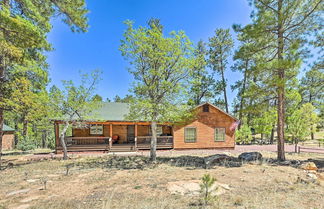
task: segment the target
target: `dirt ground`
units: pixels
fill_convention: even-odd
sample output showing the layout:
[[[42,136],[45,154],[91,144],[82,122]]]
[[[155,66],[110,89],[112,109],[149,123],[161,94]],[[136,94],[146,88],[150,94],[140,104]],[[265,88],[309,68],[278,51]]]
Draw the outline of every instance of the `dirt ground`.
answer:
[[[145,166],[139,169],[118,169],[107,166],[107,160],[115,157],[110,155],[84,156],[73,155],[71,160],[63,161],[58,159],[36,158],[29,156],[6,156],[5,160],[12,163],[8,168],[0,172],[0,208],[33,208],[37,209],[44,208],[58,208],[62,209],[77,208],[100,208],[105,209],[118,208],[205,208],[200,205],[201,196],[196,194],[173,194],[168,190],[170,183],[189,182],[200,182],[201,177],[205,174],[209,174],[217,179],[217,183],[229,186],[223,194],[218,195],[216,201],[206,208],[289,208],[324,208],[324,190],[323,173],[316,173],[318,179],[312,183],[299,180],[308,178],[308,172],[292,166],[272,164],[267,161],[271,158],[275,158],[275,152],[262,152],[265,160],[258,162],[246,163],[239,167],[232,167],[218,166],[208,169],[186,166],[179,167],[165,163],[159,163],[155,165]],[[297,154],[287,154],[287,160],[304,160],[313,159],[319,168],[324,168],[324,154],[309,154],[305,153]],[[183,153],[172,153],[165,151],[163,155],[168,156],[183,155]],[[203,150],[202,154],[198,152],[190,154],[198,155],[207,155],[211,153]],[[236,153],[224,152],[229,155],[237,156]],[[143,153],[144,157],[137,156],[145,159],[147,153]],[[69,166],[69,175],[65,174]]]

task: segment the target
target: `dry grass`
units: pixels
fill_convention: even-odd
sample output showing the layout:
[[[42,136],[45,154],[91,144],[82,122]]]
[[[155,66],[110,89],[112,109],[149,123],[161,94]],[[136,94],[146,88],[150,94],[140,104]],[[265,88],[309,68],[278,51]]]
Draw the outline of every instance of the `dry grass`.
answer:
[[[0,208],[55,208],[59,209],[80,208],[98,208],[102,209],[123,208],[178,208],[200,208],[197,204],[199,197],[189,196],[171,195],[167,189],[167,182],[197,180],[207,173],[211,174],[221,183],[230,185],[231,190],[219,197],[218,203],[209,208],[320,208],[324,208],[323,198],[324,194],[323,182],[307,184],[297,183],[297,177],[306,178],[306,171],[287,166],[272,166],[265,161],[261,164],[245,164],[241,167],[229,168],[219,166],[208,170],[189,167],[176,167],[164,164],[160,164],[153,168],[125,170],[109,169],[103,166],[108,155],[101,158],[80,158],[67,161],[52,160],[26,163],[22,156],[15,163],[22,164],[0,172]],[[311,158],[323,160],[323,155],[308,154],[296,155],[287,155],[288,158],[301,160]],[[8,196],[8,193],[29,188],[27,192]],[[70,168],[69,175],[66,175],[66,166],[69,162],[76,165]],[[262,153],[267,157],[274,157],[273,153]],[[43,179],[46,179],[46,190],[44,190]],[[14,161],[14,156],[9,157]]]

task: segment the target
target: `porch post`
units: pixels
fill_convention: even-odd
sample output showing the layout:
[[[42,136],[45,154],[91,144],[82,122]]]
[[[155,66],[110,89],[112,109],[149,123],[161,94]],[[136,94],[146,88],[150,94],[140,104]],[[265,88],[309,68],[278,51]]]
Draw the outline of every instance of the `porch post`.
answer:
[[[174,149],[174,125],[172,125],[171,128],[172,142],[172,149]]]
[[[57,151],[57,150],[60,144],[59,139],[59,124],[56,122],[54,122],[54,127],[55,137],[56,153]]]
[[[113,130],[113,126],[114,125],[110,124],[110,130],[109,128],[110,132],[109,145],[109,149],[111,149],[112,145],[112,136],[113,132],[112,128]]]
[[[137,128],[138,130],[138,126],[139,125],[135,124],[135,140],[134,138],[135,144],[135,149],[137,149],[137,141],[138,132]]]

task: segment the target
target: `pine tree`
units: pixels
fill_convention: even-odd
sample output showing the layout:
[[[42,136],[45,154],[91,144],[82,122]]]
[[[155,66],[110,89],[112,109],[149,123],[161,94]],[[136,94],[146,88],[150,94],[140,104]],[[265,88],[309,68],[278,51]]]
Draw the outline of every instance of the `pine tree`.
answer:
[[[227,96],[227,91],[226,89],[227,85],[227,81],[225,77],[225,72],[227,67],[228,61],[228,59],[231,53],[234,44],[229,29],[217,29],[215,30],[215,34],[213,37],[209,38],[209,44],[208,42],[209,50],[209,54],[208,52],[209,57],[208,61],[213,70],[221,76],[221,80],[219,82],[216,86],[217,90],[219,88],[222,90],[223,94],[223,99],[218,100],[217,103],[222,104],[224,104],[220,106],[224,106],[227,113],[229,112],[229,106]]]
[[[278,160],[285,160],[284,144],[285,138],[284,134],[285,130],[285,94],[287,82],[290,78],[296,76],[296,69],[298,69],[302,61],[303,45],[306,41],[307,35],[320,25],[320,12],[323,8],[322,0],[298,0],[294,1],[288,0],[251,0],[254,10],[252,14],[252,24],[246,26],[244,31],[255,40],[254,46],[257,51],[266,51],[264,58],[264,71],[268,71],[271,78],[274,78],[267,85],[275,87],[277,99],[277,107],[278,121],[277,125],[278,145]]]
[[[66,24],[69,25],[72,31],[81,32],[85,32],[87,28],[87,11],[84,0],[76,0],[72,1],[58,0],[30,1],[2,0],[0,3],[0,163],[1,163],[3,126],[4,116],[4,110],[10,110],[12,109],[7,102],[10,98],[11,90],[8,86],[9,76],[11,70],[20,66],[25,67],[29,67],[37,65],[41,69],[46,69],[46,58],[43,52],[51,50],[51,45],[48,43],[46,34],[51,30],[51,25],[50,23],[51,17],[59,15]]]
[[[190,84],[191,84],[190,95],[190,100],[189,102],[195,105],[199,105],[200,104],[204,101],[208,101],[215,96],[215,81],[212,74],[208,71],[207,66],[207,59],[206,61],[207,52],[205,46],[205,44],[201,39],[198,43],[196,48],[194,54],[196,58],[196,64],[193,69],[192,72]]]

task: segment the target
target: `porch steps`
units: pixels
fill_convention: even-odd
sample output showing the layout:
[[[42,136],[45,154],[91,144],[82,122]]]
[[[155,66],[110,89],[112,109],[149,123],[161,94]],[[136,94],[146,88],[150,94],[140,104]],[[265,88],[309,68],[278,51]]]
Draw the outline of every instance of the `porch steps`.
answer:
[[[132,152],[137,151],[134,145],[112,145],[112,146],[109,151],[110,152]]]
[[[173,148],[173,144],[171,143],[167,143],[165,144],[157,144],[157,149],[171,149]],[[138,150],[149,150],[150,148],[150,144],[138,144],[137,147]]]

